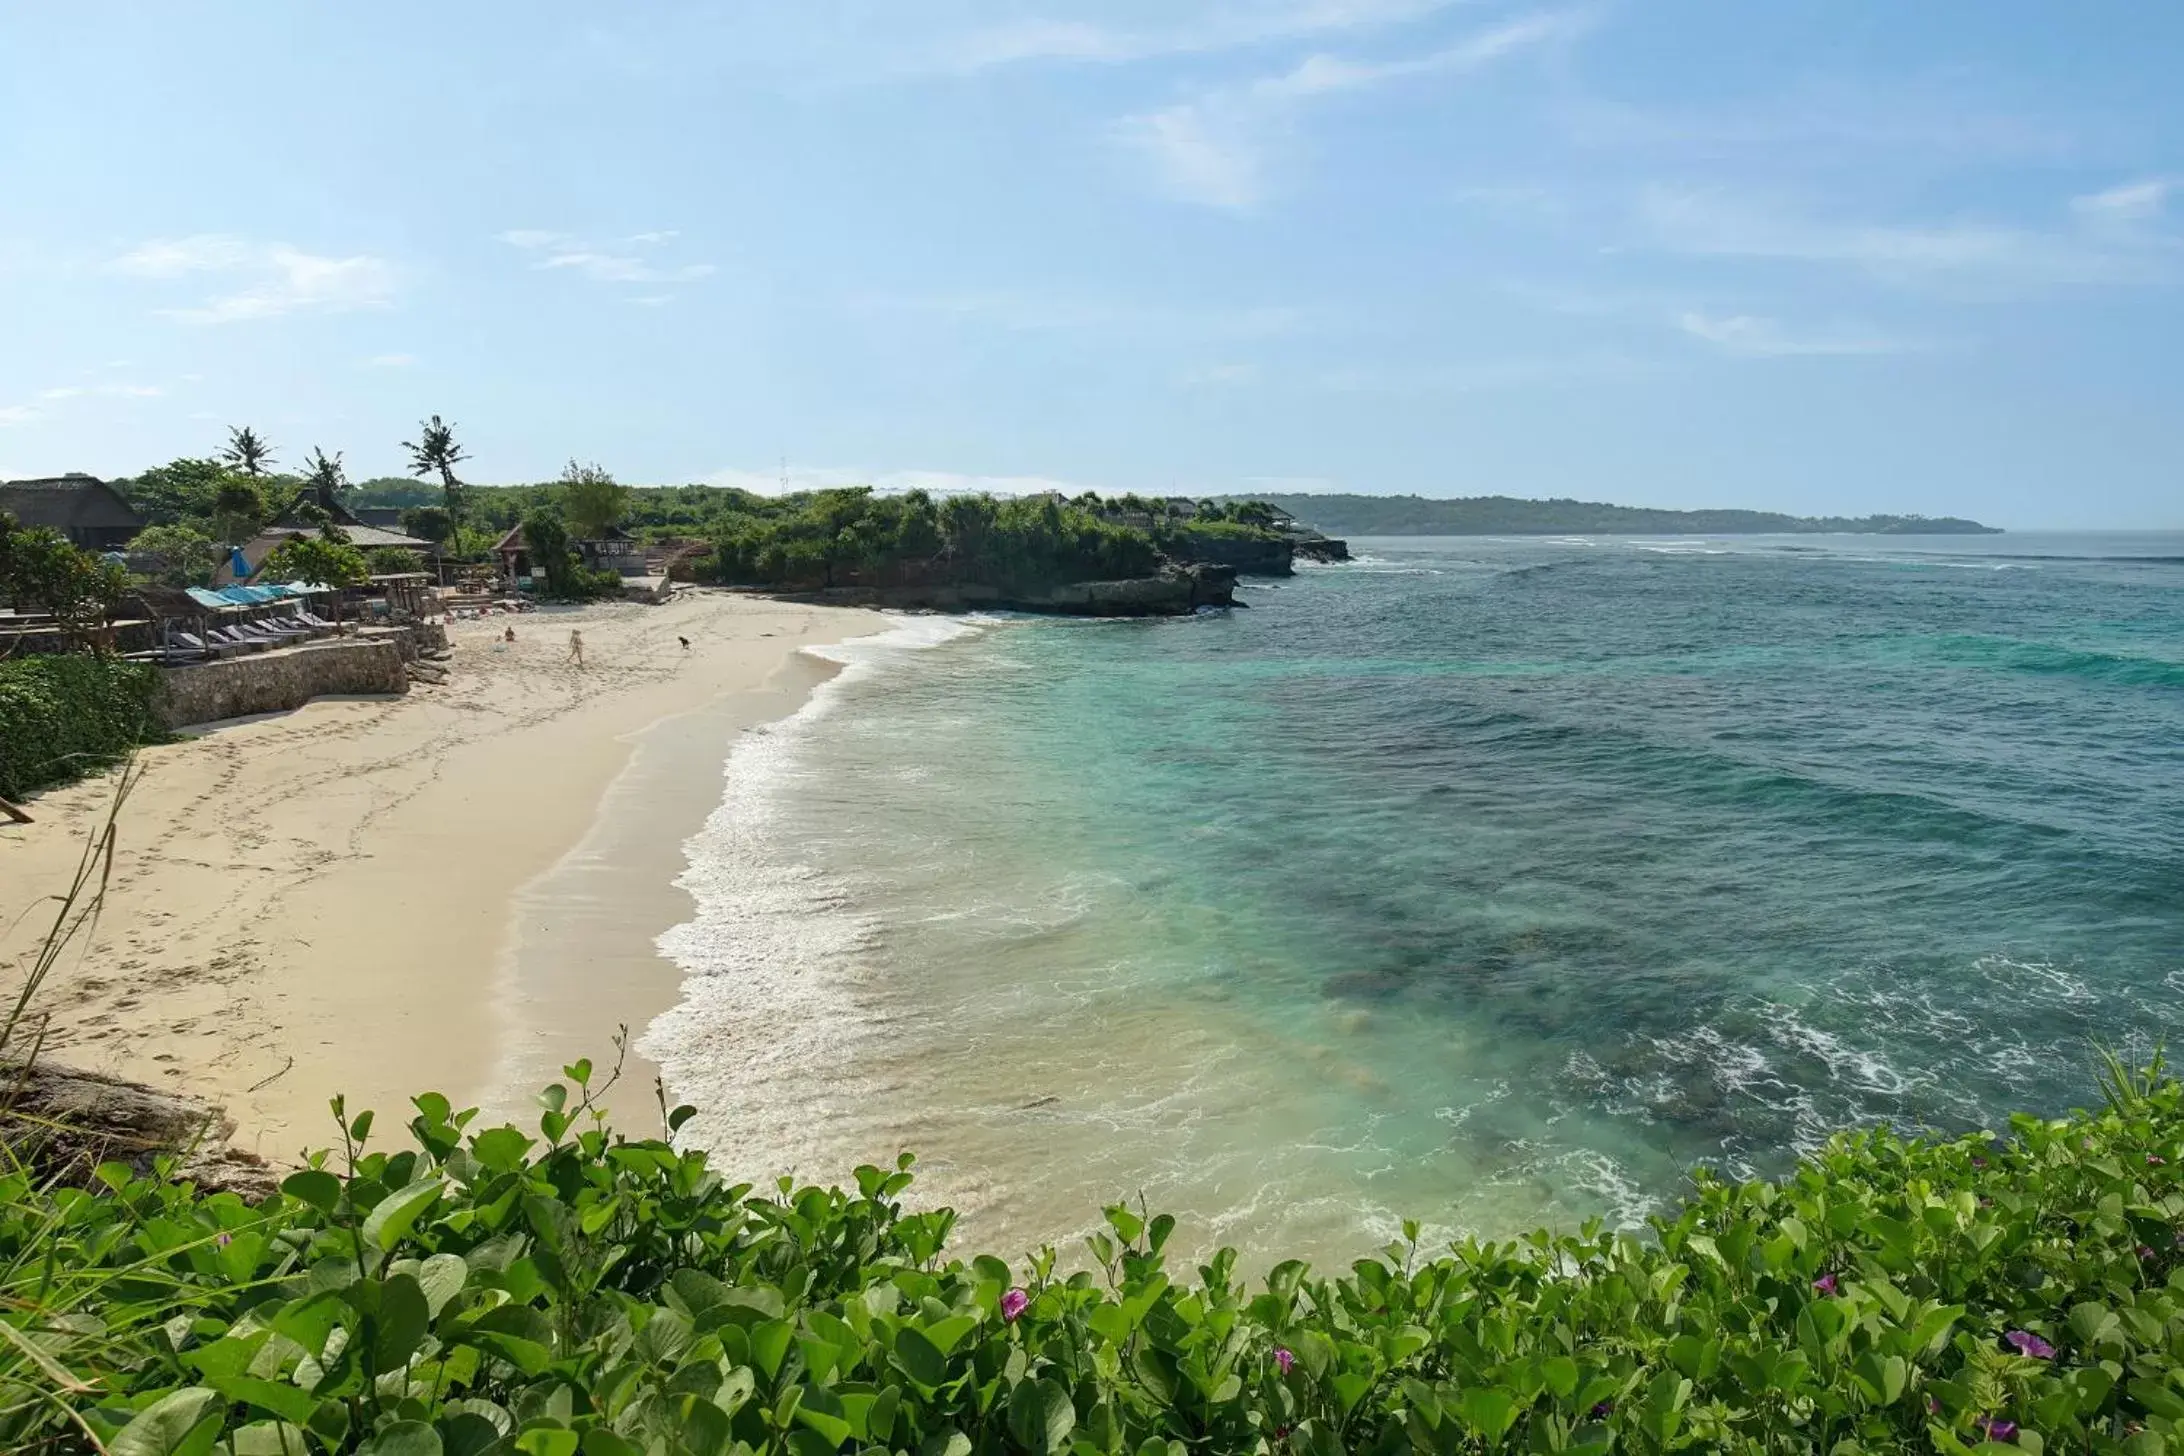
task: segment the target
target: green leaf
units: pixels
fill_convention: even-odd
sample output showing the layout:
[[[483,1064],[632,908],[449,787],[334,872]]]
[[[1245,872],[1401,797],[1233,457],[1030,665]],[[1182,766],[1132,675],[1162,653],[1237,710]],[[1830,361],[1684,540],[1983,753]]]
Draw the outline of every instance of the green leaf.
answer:
[[[905,1327],[896,1333],[894,1348],[894,1361],[914,1381],[927,1388],[937,1388],[947,1381],[947,1361],[945,1356],[927,1337],[914,1327]]]
[[[294,1424],[276,1421],[261,1421],[246,1425],[230,1432],[226,1444],[232,1448],[233,1456],[308,1456],[309,1448],[304,1432]]]
[[[215,1389],[194,1386],[172,1391],[135,1416],[105,1444],[109,1456],[184,1456],[201,1421],[216,1420],[221,1397]],[[212,1434],[216,1435],[219,1427],[215,1423]],[[211,1441],[207,1438],[204,1448],[209,1449]]]
[[[644,1456],[644,1448],[605,1428],[593,1428],[582,1435],[581,1450],[584,1456]]]
[[[802,1398],[794,1414],[794,1421],[817,1433],[837,1448],[852,1435],[852,1426],[844,1414],[840,1400],[822,1386],[802,1386]]]
[[[365,1243],[388,1252],[403,1238],[424,1210],[440,1197],[445,1187],[444,1179],[430,1176],[390,1194],[371,1209],[363,1224],[362,1235]]]
[[[925,1327],[922,1332],[935,1348],[945,1356],[952,1354],[965,1335],[978,1327],[978,1320],[970,1316],[958,1315],[934,1323]]]
[[[431,1311],[418,1280],[407,1274],[398,1274],[387,1279],[381,1286],[373,1350],[376,1369],[384,1373],[404,1368],[421,1344],[430,1325]]]
[[[793,1327],[784,1321],[769,1321],[753,1328],[751,1332],[752,1361],[762,1370],[769,1381],[773,1380],[780,1370],[793,1339]]]
[[[968,1456],[973,1448],[969,1439],[957,1430],[944,1429],[929,1436],[919,1447],[920,1456]]]
[[[529,1456],[577,1456],[580,1438],[577,1432],[563,1428],[548,1426],[539,1426],[521,1432],[512,1443],[515,1449]]]
[[[1008,1411],[1009,1430],[1018,1444],[1042,1456],[1065,1450],[1068,1437],[1075,1424],[1076,1416],[1069,1393],[1057,1382],[1045,1379],[1019,1381],[1011,1395]]]
[[[430,1316],[436,1319],[445,1305],[467,1284],[469,1271],[463,1257],[452,1253],[440,1253],[425,1259],[419,1267],[415,1276],[426,1300]]]
[[[475,1135],[471,1140],[471,1152],[478,1162],[491,1171],[502,1172],[514,1169],[521,1164],[532,1144],[532,1139],[513,1126],[502,1126]]]
[[[232,1375],[213,1379],[212,1387],[228,1401],[251,1405],[296,1426],[307,1425],[318,1408],[319,1399],[290,1383],[260,1379],[244,1375]]]
[[[1472,1386],[1463,1390],[1457,1405],[1458,1413],[1468,1427],[1491,1446],[1496,1445],[1514,1422],[1518,1413],[1516,1401],[1509,1391],[1496,1387]]]
[[[2121,1326],[2116,1314],[2101,1304],[2089,1301],[2073,1306],[2069,1316],[2069,1326],[2087,1346],[2099,1345],[2119,1335]]]
[[[342,1189],[341,1180],[332,1173],[318,1169],[304,1169],[290,1175],[281,1182],[281,1191],[288,1196],[299,1200],[329,1216],[338,1205]]]
[[[358,1448],[358,1456],[444,1456],[440,1434],[431,1426],[419,1421],[401,1421],[386,1426]]]

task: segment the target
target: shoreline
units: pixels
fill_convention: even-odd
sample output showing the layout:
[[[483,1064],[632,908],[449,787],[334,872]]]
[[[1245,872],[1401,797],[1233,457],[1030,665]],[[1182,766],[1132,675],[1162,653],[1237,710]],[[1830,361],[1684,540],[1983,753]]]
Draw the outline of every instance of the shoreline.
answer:
[[[506,1075],[533,1064],[516,1050],[526,896],[579,856],[624,779],[677,733],[732,732],[791,713],[831,672],[801,650],[885,630],[878,614],[695,592],[664,606],[619,604],[450,624],[449,684],[394,698],[318,699],[293,712],[211,726],[140,754],[143,777],[120,819],[115,871],[99,922],[68,951],[42,996],[52,1021],[45,1059],[221,1103],[238,1124],[235,1146],[280,1162],[334,1139],[328,1097],[405,1121],[411,1096],[428,1090],[528,1121]],[[38,824],[0,831],[0,883],[15,891],[0,908],[0,960],[17,965],[36,942],[40,918],[23,913],[62,886],[115,791],[105,775],[38,796]],[[578,1055],[609,1067],[614,1026],[627,1021],[633,1041],[674,998],[680,979],[649,944],[658,976],[583,969],[545,996],[558,1020],[550,1075]],[[625,1119],[651,1106],[650,1079],[634,1063],[613,1103]],[[584,631],[588,666],[567,663],[569,630]],[[699,820],[718,806],[717,794],[691,808]],[[664,852],[679,859],[683,835],[667,836]]]

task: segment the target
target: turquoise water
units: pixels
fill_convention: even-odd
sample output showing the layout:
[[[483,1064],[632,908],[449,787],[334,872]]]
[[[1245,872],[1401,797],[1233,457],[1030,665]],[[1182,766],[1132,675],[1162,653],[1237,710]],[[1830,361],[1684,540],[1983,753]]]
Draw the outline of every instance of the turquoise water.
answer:
[[[697,1130],[743,1166],[826,1176],[912,1146],[980,1241],[1010,1249],[1068,1237],[1122,1195],[1177,1210],[1192,1241],[1328,1257],[1374,1246],[1404,1217],[1491,1235],[1598,1214],[1629,1223],[1676,1194],[1693,1165],[1772,1171],[1837,1127],[1867,1121],[1962,1129],[2086,1099],[2095,1042],[2144,1049],[2184,1013],[2184,536],[2012,536],[1967,539],[1401,540],[1358,542],[1365,560],[1247,588],[1250,610],[1153,623],[907,621],[903,632],[844,653],[854,666],[800,719],[746,739],[730,761],[724,806],[688,850],[700,914],[664,942],[693,973],[689,1001],[650,1036],[679,1091],[727,1108]]]

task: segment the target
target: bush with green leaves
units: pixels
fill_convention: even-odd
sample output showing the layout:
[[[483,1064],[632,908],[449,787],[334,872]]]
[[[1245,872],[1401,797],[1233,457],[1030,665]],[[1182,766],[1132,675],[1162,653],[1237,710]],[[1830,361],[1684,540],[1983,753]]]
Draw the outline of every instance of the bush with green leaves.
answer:
[[[110,764],[139,744],[158,741],[163,735],[151,708],[159,677],[152,667],[100,654],[32,655],[0,662],[0,798],[18,798],[35,790],[63,783]]]
[[[301,581],[332,586],[357,585],[367,580],[371,567],[363,552],[345,540],[337,540],[323,535],[318,537],[300,536],[287,539],[268,553],[255,575],[266,581]]]
[[[375,1150],[372,1117],[335,1106],[343,1148],[290,1176],[262,1206],[109,1165],[90,1189],[43,1186],[24,1170],[0,1182],[0,1446],[152,1456],[356,1451],[383,1456],[726,1456],[740,1452],[1099,1453],[1623,1451],[2160,1453],[2184,1446],[2184,1089],[2164,1077],[2114,1075],[2107,1108],[2065,1119],[2015,1118],[2011,1136],[1913,1141],[1875,1130],[1841,1135],[1781,1182],[1701,1183],[1686,1206],[1642,1238],[1599,1229],[1423,1251],[1416,1235],[1332,1277],[1288,1261],[1250,1281],[1226,1250],[1189,1273],[1168,1267],[1174,1221],[1116,1205],[1073,1273],[1047,1249],[1020,1266],[948,1252],[951,1212],[905,1210],[911,1160],[857,1170],[854,1188],[740,1185],[673,1139],[688,1110],[667,1115],[664,1138],[617,1138],[597,1111],[588,1063],[545,1092],[536,1137],[419,1096],[404,1150]]]

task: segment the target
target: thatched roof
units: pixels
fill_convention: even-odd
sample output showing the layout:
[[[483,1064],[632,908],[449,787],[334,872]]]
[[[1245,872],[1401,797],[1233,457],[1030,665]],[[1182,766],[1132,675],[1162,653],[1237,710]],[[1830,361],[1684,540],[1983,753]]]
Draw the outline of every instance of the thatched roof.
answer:
[[[66,532],[83,529],[136,530],[144,524],[142,517],[110,486],[90,475],[73,474],[57,477],[30,479],[0,483],[0,508],[25,527],[51,527]]]

